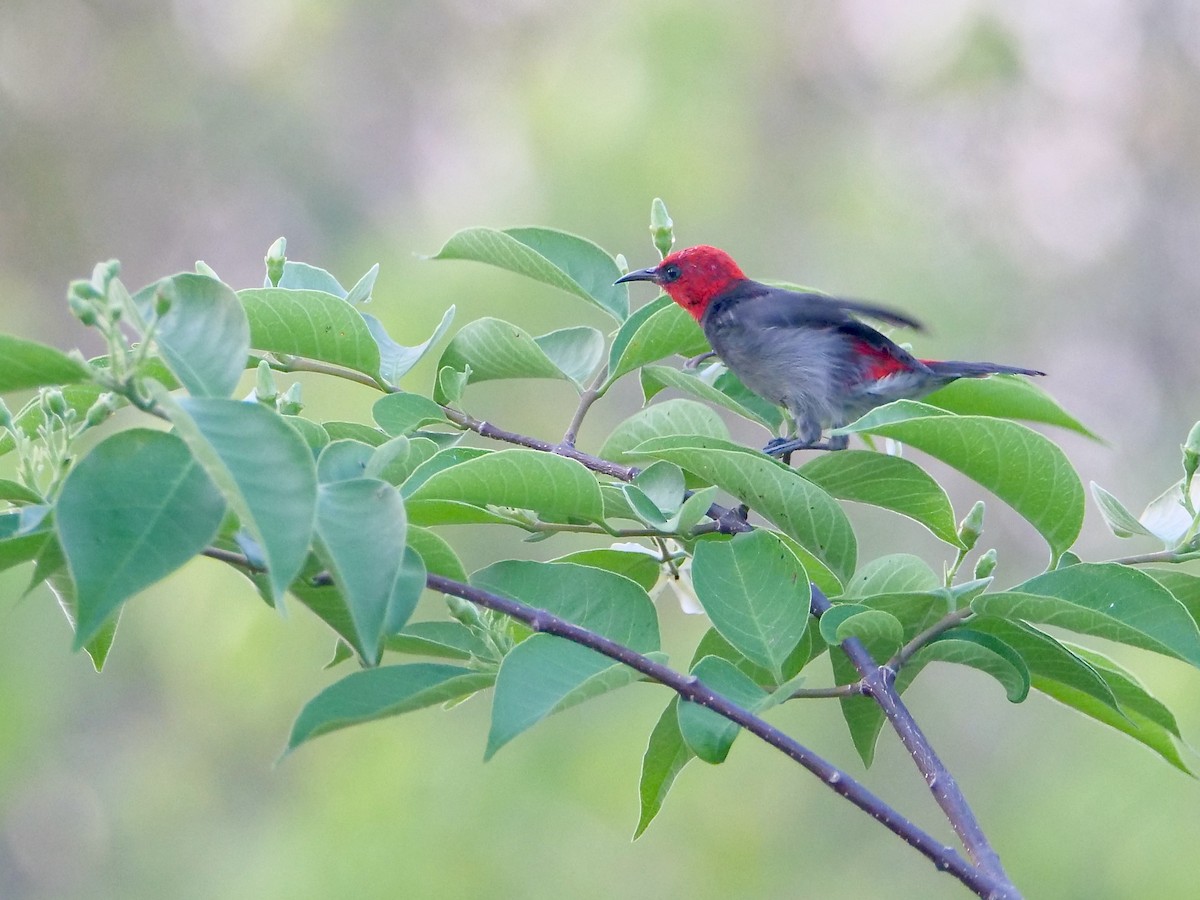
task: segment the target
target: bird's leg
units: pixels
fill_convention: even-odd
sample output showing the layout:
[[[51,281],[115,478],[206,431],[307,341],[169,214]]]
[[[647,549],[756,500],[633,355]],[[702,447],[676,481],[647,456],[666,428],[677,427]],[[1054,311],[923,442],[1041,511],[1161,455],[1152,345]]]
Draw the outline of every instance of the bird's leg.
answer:
[[[716,351],[707,351],[707,352],[697,355],[686,360],[684,364],[684,369],[694,369],[699,367],[700,363],[706,360],[717,356]]]
[[[837,435],[829,437],[826,441],[813,440],[802,438],[774,438],[763,448],[763,452],[771,456],[778,456],[790,463],[790,454],[797,450],[818,450],[837,451],[846,449],[848,445],[848,435]]]

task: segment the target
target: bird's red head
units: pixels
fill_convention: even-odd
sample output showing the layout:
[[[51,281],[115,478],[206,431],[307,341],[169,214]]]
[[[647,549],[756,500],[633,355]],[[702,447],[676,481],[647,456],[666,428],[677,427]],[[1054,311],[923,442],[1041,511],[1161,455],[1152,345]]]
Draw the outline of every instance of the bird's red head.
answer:
[[[619,279],[617,283],[641,280],[655,282],[675,301],[699,321],[712,300],[746,277],[734,260],[722,250],[706,245],[701,245],[677,251],[667,256],[655,267],[633,271]]]

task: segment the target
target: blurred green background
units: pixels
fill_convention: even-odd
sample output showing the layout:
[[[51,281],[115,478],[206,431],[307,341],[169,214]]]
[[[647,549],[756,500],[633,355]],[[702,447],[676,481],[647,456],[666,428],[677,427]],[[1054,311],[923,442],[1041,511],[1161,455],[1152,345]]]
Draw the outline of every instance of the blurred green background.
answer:
[[[592,3],[504,0],[416,3],[291,0],[5,0],[0,7],[0,329],[63,346],[99,347],[65,310],[65,284],[116,256],[131,288],[205,260],[236,288],[261,283],[264,250],[284,233],[290,256],[330,268],[349,285],[374,261],[383,264],[372,310],[403,343],[422,341],[452,302],[461,322],[489,313],[539,333],[574,322],[610,326],[581,302],[485,267],[420,260],[461,226],[543,224],[582,233],[641,266],[655,260],[645,227],[652,196],[666,198],[681,242],[722,245],[755,277],[792,280],[906,308],[932,326],[916,347],[929,356],[990,359],[1047,369],[1044,385],[1110,443],[1057,435],[1080,470],[1137,509],[1177,476],[1178,444],[1200,414],[1196,308],[1200,262],[1200,11],[1186,1],[1013,3],[1002,0]],[[322,671],[334,641],[298,604],[282,621],[234,574],[201,560],[129,604],[106,673],[95,676],[44,587],[22,599],[28,568],[0,574],[0,898],[613,897],[964,897],[965,890],[778,754],[743,738],[724,767],[690,766],[647,835],[631,845],[641,751],[667,692],[641,684],[551,719],[483,765],[487,698],[328,736],[275,763],[300,704],[348,669]],[[1195,897],[1198,786],[1133,742],[1036,697],[1017,707],[980,674],[933,666],[909,695],[916,715],[962,785],[1017,883],[1032,897]],[[556,438],[574,405],[563,383],[525,382],[471,388],[470,408],[508,427]],[[921,823],[954,842],[904,753],[886,733],[867,782]],[[1200,732],[1200,677],[1180,663],[1108,646],[1179,714],[1186,738]],[[1044,565],[1044,547],[1025,524],[993,501],[983,545],[1000,548],[999,584],[1011,584]],[[813,701],[779,710],[778,722],[858,776],[862,772],[832,703]],[[863,557],[909,549],[940,565],[937,542],[900,520],[859,515]],[[306,381],[306,401],[316,417],[366,417],[369,391]],[[472,568],[508,552],[553,556],[576,545],[508,543],[462,530],[449,533]],[[580,440],[591,449],[641,401],[632,385],[593,409]],[[679,664],[704,626],[662,598],[664,631]],[[1090,510],[1080,555],[1097,560],[1151,547],[1116,542]],[[960,515],[978,495],[963,479],[947,476]],[[434,370],[426,362],[407,383],[424,391]]]

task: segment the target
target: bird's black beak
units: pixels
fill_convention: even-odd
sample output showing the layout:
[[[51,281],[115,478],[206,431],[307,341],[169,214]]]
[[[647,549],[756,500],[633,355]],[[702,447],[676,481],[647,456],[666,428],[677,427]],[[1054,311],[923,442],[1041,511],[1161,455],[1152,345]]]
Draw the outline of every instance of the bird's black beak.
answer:
[[[632,271],[617,279],[613,284],[618,284],[636,281],[644,281],[657,282],[659,273],[657,267],[650,267]]]

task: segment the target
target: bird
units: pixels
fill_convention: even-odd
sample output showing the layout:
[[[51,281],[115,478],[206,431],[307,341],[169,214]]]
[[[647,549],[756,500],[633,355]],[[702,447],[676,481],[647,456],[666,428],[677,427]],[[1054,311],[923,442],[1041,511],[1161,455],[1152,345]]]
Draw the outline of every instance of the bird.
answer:
[[[748,278],[728,253],[706,244],[671,252],[658,265],[628,272],[615,282],[652,281],[698,321],[714,353],[753,393],[785,409],[792,421],[789,436],[772,439],[762,451],[787,459],[797,449],[841,450],[849,446],[847,434],[823,436],[825,432],[848,424],[876,407],[900,399],[917,399],[958,379],[1003,374],[1043,376],[1043,371],[989,362],[940,361],[920,359],[856,316],[867,317],[887,324],[922,330],[922,325],[912,317],[882,306],[823,294],[770,286]]]

